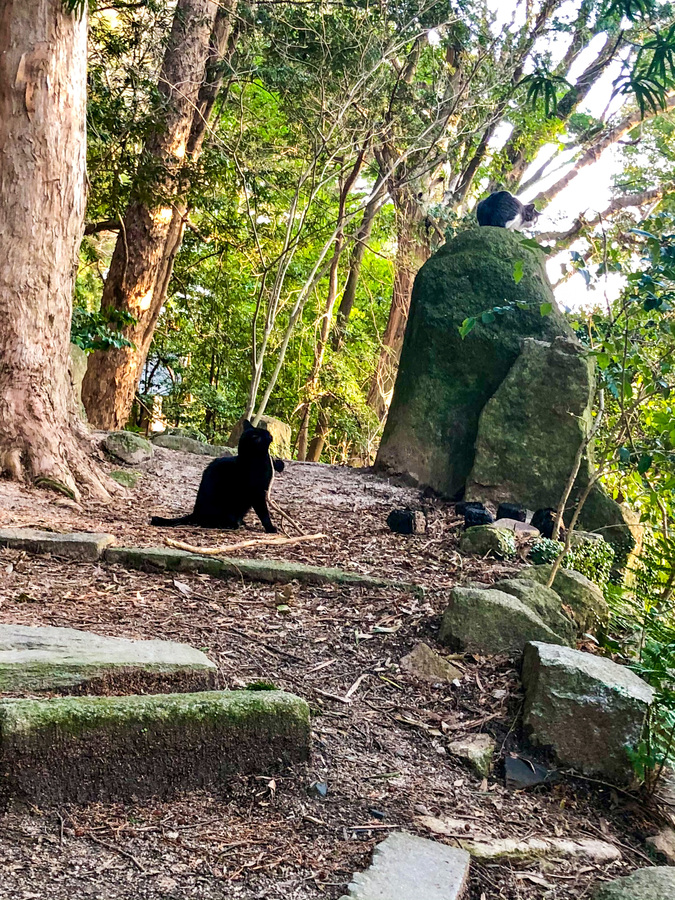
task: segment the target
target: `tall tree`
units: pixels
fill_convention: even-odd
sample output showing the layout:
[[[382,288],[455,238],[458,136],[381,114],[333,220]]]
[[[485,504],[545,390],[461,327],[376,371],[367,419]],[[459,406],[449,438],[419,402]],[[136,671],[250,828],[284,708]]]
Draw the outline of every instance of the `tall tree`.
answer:
[[[10,477],[63,489],[77,497],[81,485],[97,496],[106,496],[106,485],[89,456],[83,429],[77,425],[68,372],[72,292],[84,217],[85,185],[85,138],[87,30],[86,3],[58,0],[5,0],[0,7],[0,470]]]
[[[213,56],[211,40],[215,32],[218,51],[226,31],[224,13],[219,14],[218,0],[178,0],[157,88],[163,101],[161,118],[147,140],[140,160],[130,204],[123,219],[102,296],[101,305],[133,314],[136,323],[125,328],[124,335],[135,346],[93,353],[83,384],[83,400],[90,423],[98,427],[110,429],[122,428],[127,422],[140,376],[164,300],[174,258],[182,236],[185,209],[183,201],[186,186],[181,179],[182,169],[190,151],[197,156],[203,143],[205,111],[213,106],[210,98],[199,94],[209,80],[206,73],[208,60]],[[200,126],[189,147],[196,116]]]

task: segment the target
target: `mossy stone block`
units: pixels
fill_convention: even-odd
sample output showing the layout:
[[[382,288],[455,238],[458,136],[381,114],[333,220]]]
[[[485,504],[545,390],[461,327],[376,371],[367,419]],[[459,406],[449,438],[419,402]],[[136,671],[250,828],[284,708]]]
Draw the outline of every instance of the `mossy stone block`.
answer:
[[[83,561],[96,561],[102,556],[106,548],[114,542],[114,536],[103,533],[85,533],[75,532],[66,534],[36,530],[31,528],[12,527],[0,528],[0,546],[40,554],[50,553],[57,556],[68,557]]]
[[[477,525],[465,530],[460,540],[460,552],[471,555],[482,556],[489,554],[498,558],[508,558],[516,555],[516,546],[514,532],[509,529],[501,528],[490,525]]]
[[[303,699],[280,691],[234,691],[121,697],[72,697],[42,700],[7,700],[0,702],[0,788],[5,800],[15,799],[40,805],[120,799],[167,797],[184,790],[223,788],[228,778],[241,773],[267,772],[308,760],[310,739],[309,707]]]
[[[609,607],[600,588],[583,574],[569,569],[559,568],[552,587],[572,613],[580,631],[593,633],[606,625],[609,619]],[[526,568],[520,574],[521,579],[529,579],[545,585],[549,580],[553,564],[544,564]]]
[[[139,465],[148,461],[152,458],[154,451],[151,443],[135,433],[127,431],[119,431],[108,434],[103,443],[105,450],[112,456],[129,465]]]
[[[592,900],[673,900],[675,896],[675,868],[664,866],[639,869],[631,874],[597,886],[592,895]]]

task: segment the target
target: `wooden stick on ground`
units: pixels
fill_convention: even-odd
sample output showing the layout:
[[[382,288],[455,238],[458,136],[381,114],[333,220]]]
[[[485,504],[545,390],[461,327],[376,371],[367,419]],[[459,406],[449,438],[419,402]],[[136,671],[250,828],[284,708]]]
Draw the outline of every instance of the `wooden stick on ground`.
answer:
[[[302,528],[274,501],[268,496],[267,501],[270,508],[277,513],[284,519],[288,521],[290,525],[298,531],[301,536],[306,534]]]
[[[165,537],[165,544],[171,548],[183,550],[205,556],[213,556],[225,554],[237,550],[260,545],[290,545],[308,541],[313,541],[326,538],[326,534],[319,533],[310,535],[303,534],[296,537],[287,537],[275,535],[242,541],[234,544],[218,547],[200,547]]]

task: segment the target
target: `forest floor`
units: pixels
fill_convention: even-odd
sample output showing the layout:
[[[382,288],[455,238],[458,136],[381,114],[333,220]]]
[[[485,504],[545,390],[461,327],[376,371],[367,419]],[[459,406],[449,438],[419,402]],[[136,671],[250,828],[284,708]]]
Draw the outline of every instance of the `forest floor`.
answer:
[[[518,720],[523,698],[513,660],[467,656],[456,661],[464,677],[450,686],[429,685],[402,674],[398,662],[421,639],[434,646],[447,586],[472,580],[490,583],[521,566],[462,558],[457,549],[460,522],[452,507],[360,470],[291,463],[274,484],[274,498],[309,532],[326,532],[326,541],[239,552],[235,555],[283,558],[394,578],[436,588],[425,600],[404,591],[333,585],[292,585],[286,588],[201,575],[134,572],[106,564],[88,564],[0,549],[0,623],[67,626],[119,637],[178,640],[203,649],[218,666],[220,687],[233,689],[261,679],[307,698],[313,711],[313,747],[310,765],[285,772],[233,779],[221,796],[191,793],[171,801],[18,809],[0,815],[0,899],[5,900],[142,900],[160,898],[303,900],[341,897],[354,871],[367,867],[373,845],[398,828],[453,844],[456,837],[593,837],[612,842],[622,851],[621,861],[601,866],[585,859],[471,864],[470,900],[582,900],[597,882],[650,864],[643,838],[658,829],[657,814],[644,801],[607,786],[571,777],[527,793],[506,790],[500,762],[491,778],[482,781],[446,752],[447,740],[484,731],[495,737],[502,756],[525,747]],[[85,501],[81,507],[51,494],[0,481],[0,525],[111,532],[120,544],[161,545],[167,531],[149,527],[149,515],[188,511],[206,459],[158,448],[137,487],[108,505]],[[396,536],[385,525],[390,509],[407,504],[426,507],[430,527],[424,535]],[[262,530],[251,516],[248,529],[228,533],[173,528],[169,535],[203,546],[236,542]],[[432,835],[419,818],[428,815],[452,819],[453,836]],[[325,799],[315,785],[327,786]]]

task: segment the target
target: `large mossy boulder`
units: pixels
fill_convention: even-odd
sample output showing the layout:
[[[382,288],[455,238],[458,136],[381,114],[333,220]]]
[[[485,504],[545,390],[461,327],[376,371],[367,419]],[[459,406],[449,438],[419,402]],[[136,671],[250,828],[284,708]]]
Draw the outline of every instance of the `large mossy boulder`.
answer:
[[[149,461],[153,456],[154,451],[151,443],[133,432],[126,431],[110,432],[103,442],[104,449],[116,459],[130,465],[136,466]]]
[[[609,607],[600,588],[583,574],[570,569],[560,568],[556,574],[552,587],[572,614],[579,630],[594,633],[608,624],[609,618]],[[552,569],[552,564],[544,564],[525,568],[520,574],[519,578],[538,582],[543,585],[547,585]]]
[[[557,506],[575,464],[575,458],[592,425],[592,409],[595,392],[595,363],[577,342],[560,337],[551,342],[529,339],[523,341],[521,353],[499,387],[482,410],[479,421],[474,463],[466,487],[466,499],[484,502],[517,502],[532,510]],[[579,521],[582,527],[602,535],[614,545],[619,560],[623,563],[634,542],[620,506],[596,482],[584,504]],[[586,487],[594,472],[591,458],[588,454],[583,461],[570,499],[568,521],[579,497]]]
[[[603,778],[618,783],[629,783],[634,775],[629,754],[639,743],[646,716],[654,697],[653,689],[631,670],[608,659],[567,647],[555,646],[550,643],[533,642],[525,646],[521,678],[525,689],[523,723],[534,744],[551,749],[561,764],[570,766],[587,776]]]
[[[498,228],[485,227],[460,233],[428,260],[416,277],[404,345],[392,402],[376,463],[378,471],[399,475],[450,498],[463,488],[472,469],[481,411],[506,377],[519,355],[524,336],[551,342],[560,335],[573,339],[573,333],[556,305],[540,251],[525,246],[521,235]],[[509,305],[513,307],[486,324],[480,321],[464,340],[458,330],[466,318],[479,317],[485,311]],[[551,304],[551,315],[542,316],[539,309],[543,303]],[[513,275],[522,269],[522,276],[517,283]]]
[[[562,637],[567,644],[574,646],[577,628],[563,609],[563,602],[561,598],[554,590],[532,580],[521,578],[515,578],[496,582],[493,588],[516,597],[533,611],[554,631]]]
[[[538,614],[515,596],[497,589],[469,586],[454,588],[450,594],[449,603],[443,615],[438,641],[451,649],[491,655],[505,653],[518,655],[529,641],[542,641],[557,644],[564,644],[564,638],[554,632]]]

